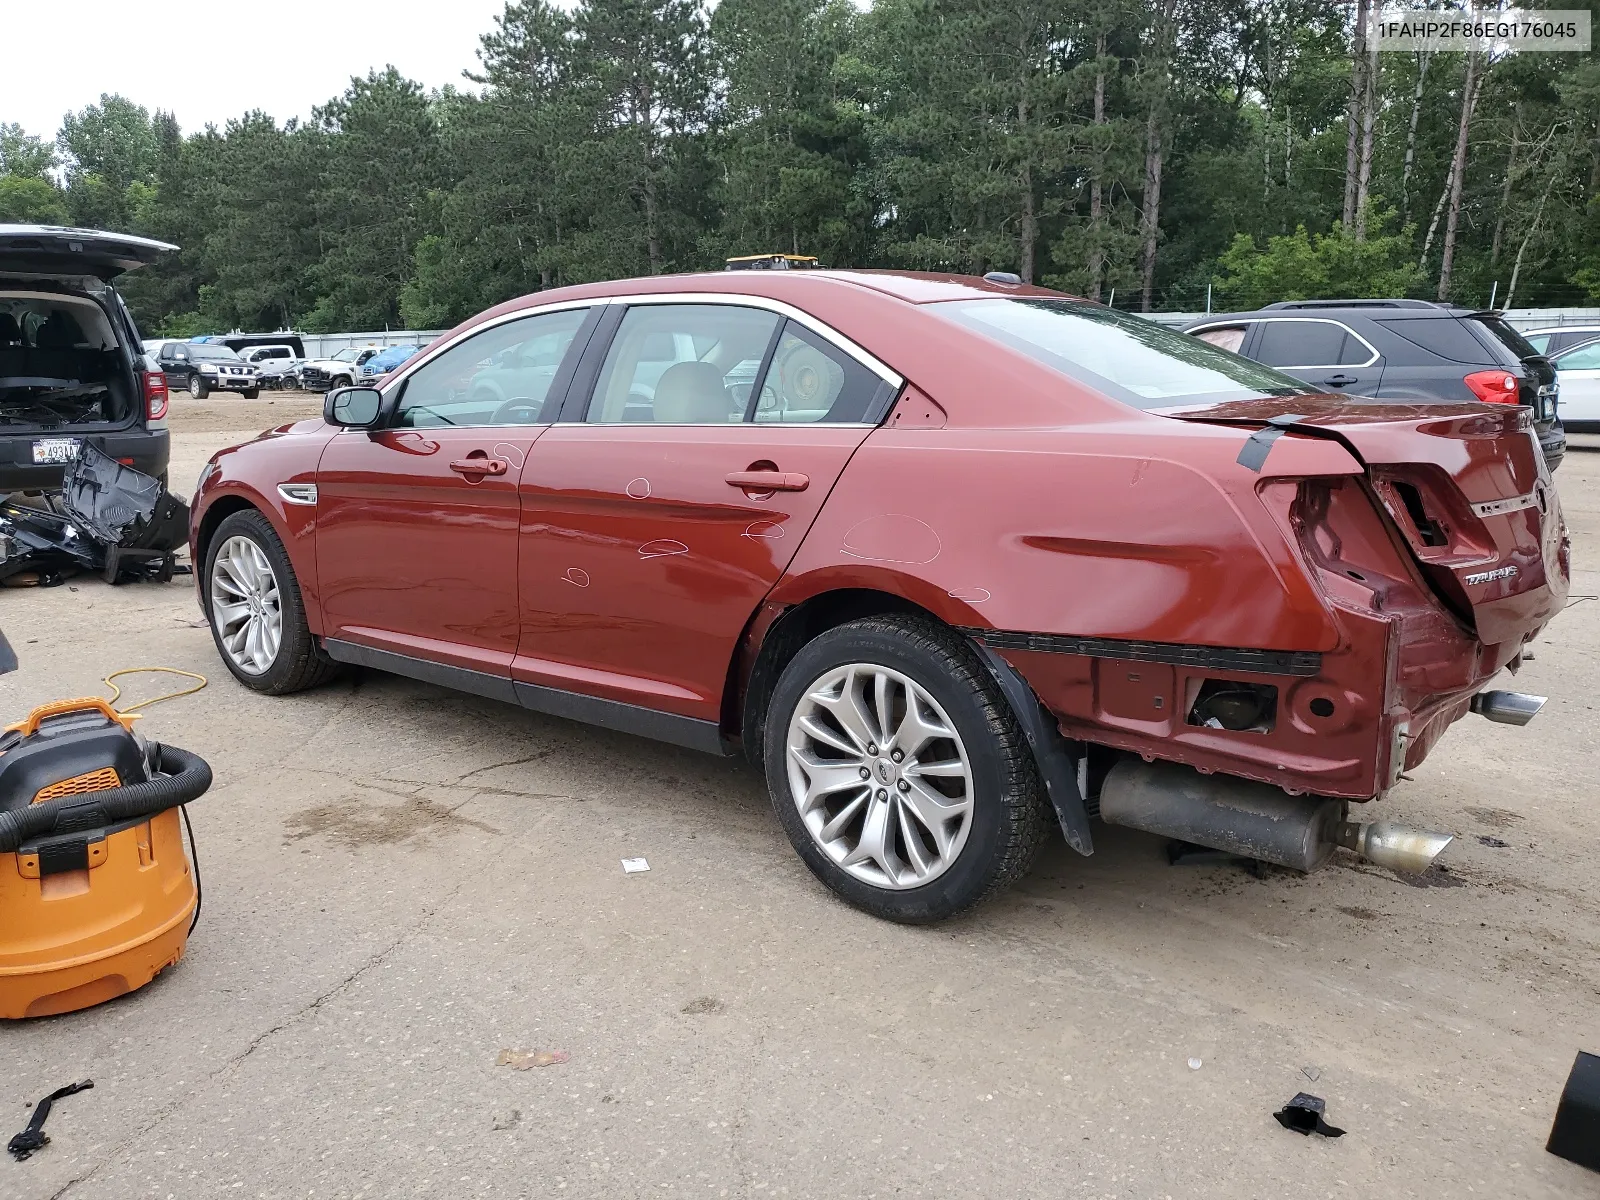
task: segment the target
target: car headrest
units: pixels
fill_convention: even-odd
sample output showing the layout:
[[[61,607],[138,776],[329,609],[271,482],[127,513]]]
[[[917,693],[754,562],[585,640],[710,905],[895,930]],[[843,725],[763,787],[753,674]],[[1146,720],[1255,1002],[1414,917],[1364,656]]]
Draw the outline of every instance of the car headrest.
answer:
[[[0,313],[0,344],[16,344],[21,343],[23,339],[20,327],[14,316],[9,313]]]
[[[88,340],[81,326],[75,317],[59,309],[54,309],[35,333],[35,347],[41,349],[73,349]]]
[[[697,361],[675,363],[665,370],[657,383],[653,407],[655,424],[685,424],[726,423],[731,412],[729,391],[724,386],[722,373],[714,364]]]

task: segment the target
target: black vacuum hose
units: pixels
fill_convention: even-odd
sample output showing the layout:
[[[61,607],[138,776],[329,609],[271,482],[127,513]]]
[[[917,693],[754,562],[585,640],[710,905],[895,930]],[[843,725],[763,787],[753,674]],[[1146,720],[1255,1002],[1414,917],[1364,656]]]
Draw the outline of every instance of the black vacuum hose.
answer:
[[[210,788],[213,778],[210,766],[196,754],[163,743],[155,748],[154,767],[159,773],[147,781],[66,797],[0,813],[0,853],[15,852],[23,843],[39,837],[70,833],[152,816],[196,799]]]

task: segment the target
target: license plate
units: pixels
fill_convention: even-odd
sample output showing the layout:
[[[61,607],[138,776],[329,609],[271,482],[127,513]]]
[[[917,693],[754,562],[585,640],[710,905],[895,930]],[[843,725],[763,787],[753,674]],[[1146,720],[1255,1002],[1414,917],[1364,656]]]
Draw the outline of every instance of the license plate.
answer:
[[[32,460],[34,464],[64,464],[74,460],[80,445],[80,440],[75,438],[55,438],[34,441],[32,448]]]

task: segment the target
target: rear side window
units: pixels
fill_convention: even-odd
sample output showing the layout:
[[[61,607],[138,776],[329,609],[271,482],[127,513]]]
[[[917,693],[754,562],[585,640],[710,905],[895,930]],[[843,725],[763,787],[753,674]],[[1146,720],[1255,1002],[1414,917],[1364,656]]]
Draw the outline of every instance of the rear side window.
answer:
[[[1537,353],[1546,354],[1551,348],[1551,342],[1554,335],[1549,333],[1537,333],[1525,335],[1525,339],[1528,343]]]
[[[1320,367],[1363,364],[1372,357],[1371,351],[1339,323],[1330,321],[1277,319],[1263,322],[1259,343],[1252,356],[1269,365],[1288,368]]]
[[[1378,322],[1391,333],[1446,361],[1463,364],[1492,365],[1504,362],[1504,348],[1496,352],[1473,334],[1467,322],[1453,317],[1443,316]]]
[[[928,305],[929,311],[988,337],[1110,397],[1142,410],[1308,393],[1309,389],[1293,378],[1149,320],[1084,301],[1022,297],[945,302]]]
[[[1517,363],[1539,354],[1521,334],[1499,317],[1490,315],[1468,317],[1464,323],[1492,350],[1497,350],[1502,354],[1509,351]]]
[[[866,368],[793,320],[787,321],[749,415],[756,423],[851,423],[865,421],[869,409],[877,411],[876,401],[889,386]]]
[[[1209,344],[1230,352],[1239,353],[1248,330],[1248,325],[1234,325],[1230,326],[1214,327],[1196,332],[1192,335]]]

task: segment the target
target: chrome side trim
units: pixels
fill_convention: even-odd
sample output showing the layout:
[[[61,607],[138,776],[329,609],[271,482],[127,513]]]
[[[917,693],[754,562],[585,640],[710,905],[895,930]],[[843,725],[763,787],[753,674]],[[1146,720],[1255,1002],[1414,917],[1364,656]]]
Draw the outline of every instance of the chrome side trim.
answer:
[[[403,364],[400,374],[388,381],[382,390],[385,394],[404,383],[411,373],[468,338],[512,321],[553,312],[615,304],[630,305],[684,303],[737,305],[762,309],[794,320],[854,359],[896,390],[904,385],[905,379],[877,357],[826,324],[787,303],[765,297],[738,293],[665,292],[633,295],[622,295],[565,301],[519,309],[473,327]]]
[[[318,491],[316,483],[284,483],[277,486],[278,495],[287,503],[296,505],[311,506],[316,505],[318,498]]]
[[[859,345],[811,315],[786,303],[765,297],[738,293],[705,293],[688,292],[643,294],[611,297],[609,302],[626,305],[691,303],[696,304],[723,304],[757,308],[787,317],[804,326],[851,357],[896,389],[904,385],[904,377]]]
[[[1357,331],[1340,321],[1331,318],[1274,316],[1270,317],[1249,317],[1218,321],[1197,326],[1185,331],[1193,337],[1213,329],[1260,323],[1293,321],[1335,325],[1368,349],[1371,356],[1365,362],[1352,364],[1312,364],[1276,366],[1272,369],[1283,371],[1298,370],[1313,370],[1362,369],[1374,365],[1381,356],[1378,350]]]

